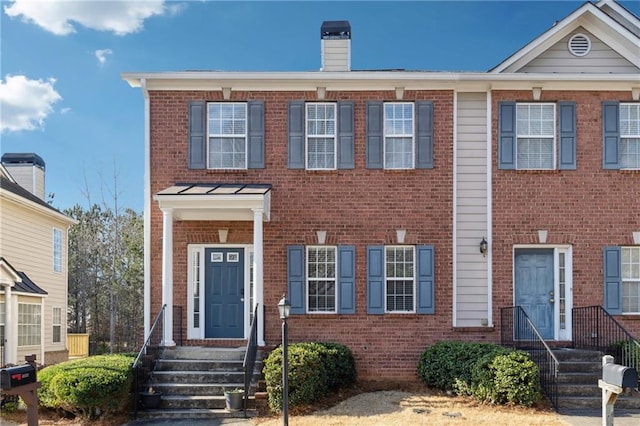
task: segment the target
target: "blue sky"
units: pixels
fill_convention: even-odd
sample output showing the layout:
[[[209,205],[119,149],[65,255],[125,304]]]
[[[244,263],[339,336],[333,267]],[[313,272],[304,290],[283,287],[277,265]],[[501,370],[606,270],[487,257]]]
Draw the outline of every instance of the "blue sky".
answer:
[[[320,24],[326,20],[349,20],[352,28],[352,69],[411,69],[441,71],[485,71],[499,63],[581,5],[579,1],[462,1],[366,2],[362,1],[232,2],[211,1],[165,2],[158,0],[119,1],[59,0],[3,0],[0,24],[0,98],[0,152],[35,152],[46,161],[46,191],[55,193],[53,205],[60,209],[97,202],[112,205],[114,192],[118,194],[119,206],[143,211],[144,131],[143,98],[140,90],[131,88],[119,75],[124,72],[203,70],[242,71],[314,71],[320,68]],[[636,15],[640,15],[640,0],[619,2]]]

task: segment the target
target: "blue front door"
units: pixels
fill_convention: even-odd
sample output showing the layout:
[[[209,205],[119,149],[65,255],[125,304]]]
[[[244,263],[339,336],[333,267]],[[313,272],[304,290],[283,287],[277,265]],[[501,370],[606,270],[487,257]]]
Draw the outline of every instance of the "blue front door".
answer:
[[[205,275],[205,338],[244,338],[244,250],[240,248],[210,248],[205,250],[205,260],[206,264]]]
[[[522,307],[544,339],[554,339],[554,276],[553,249],[518,249],[515,253],[515,304]]]

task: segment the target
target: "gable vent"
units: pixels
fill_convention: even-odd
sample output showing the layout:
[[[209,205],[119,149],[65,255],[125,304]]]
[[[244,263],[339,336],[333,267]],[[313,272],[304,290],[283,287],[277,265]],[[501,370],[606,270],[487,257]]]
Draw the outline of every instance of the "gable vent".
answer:
[[[590,39],[585,35],[580,33],[572,36],[568,42],[568,46],[570,53],[574,55],[579,57],[587,55],[590,51],[591,47],[591,43]]]

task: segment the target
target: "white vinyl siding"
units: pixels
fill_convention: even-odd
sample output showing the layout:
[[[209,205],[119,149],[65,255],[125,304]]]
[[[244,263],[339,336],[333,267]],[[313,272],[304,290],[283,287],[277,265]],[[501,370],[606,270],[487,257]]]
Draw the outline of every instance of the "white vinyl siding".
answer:
[[[61,343],[61,328],[62,324],[61,309],[60,307],[53,307],[52,312],[52,343]]]
[[[390,313],[397,312],[415,312],[415,251],[413,246],[387,246],[385,249],[385,289],[386,311]]]
[[[384,165],[385,169],[410,169],[414,167],[414,103],[384,103]]]
[[[335,246],[321,246],[317,247],[311,246],[307,248],[306,264],[307,284],[308,313],[326,312],[332,313],[336,312],[336,298],[337,285],[336,281],[337,271],[337,259]]]
[[[630,169],[640,169],[640,103],[622,103],[620,106],[620,150],[621,168]]]
[[[623,296],[622,301],[623,306],[622,311],[627,314],[640,314],[640,247],[621,247],[622,284]]]
[[[18,346],[27,346],[40,345],[41,341],[41,305],[34,304],[18,303]]]
[[[247,169],[247,103],[209,103],[207,106],[208,128],[208,169]]]
[[[53,228],[53,270],[55,272],[62,272],[62,232],[59,228]]]
[[[517,147],[517,169],[553,169],[555,165],[555,104],[541,103],[518,103],[516,111]]]
[[[331,170],[336,168],[336,103],[306,103],[306,159],[307,169],[314,170]]]

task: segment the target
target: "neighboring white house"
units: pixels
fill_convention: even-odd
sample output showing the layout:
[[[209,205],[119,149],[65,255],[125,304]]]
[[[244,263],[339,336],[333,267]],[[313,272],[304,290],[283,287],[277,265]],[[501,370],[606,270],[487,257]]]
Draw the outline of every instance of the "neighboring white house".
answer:
[[[67,347],[68,229],[75,221],[49,205],[44,199],[45,189],[45,163],[37,154],[4,154],[0,169],[0,365],[23,362],[25,355],[36,354],[38,363],[49,364],[60,362],[67,359],[68,353]]]

